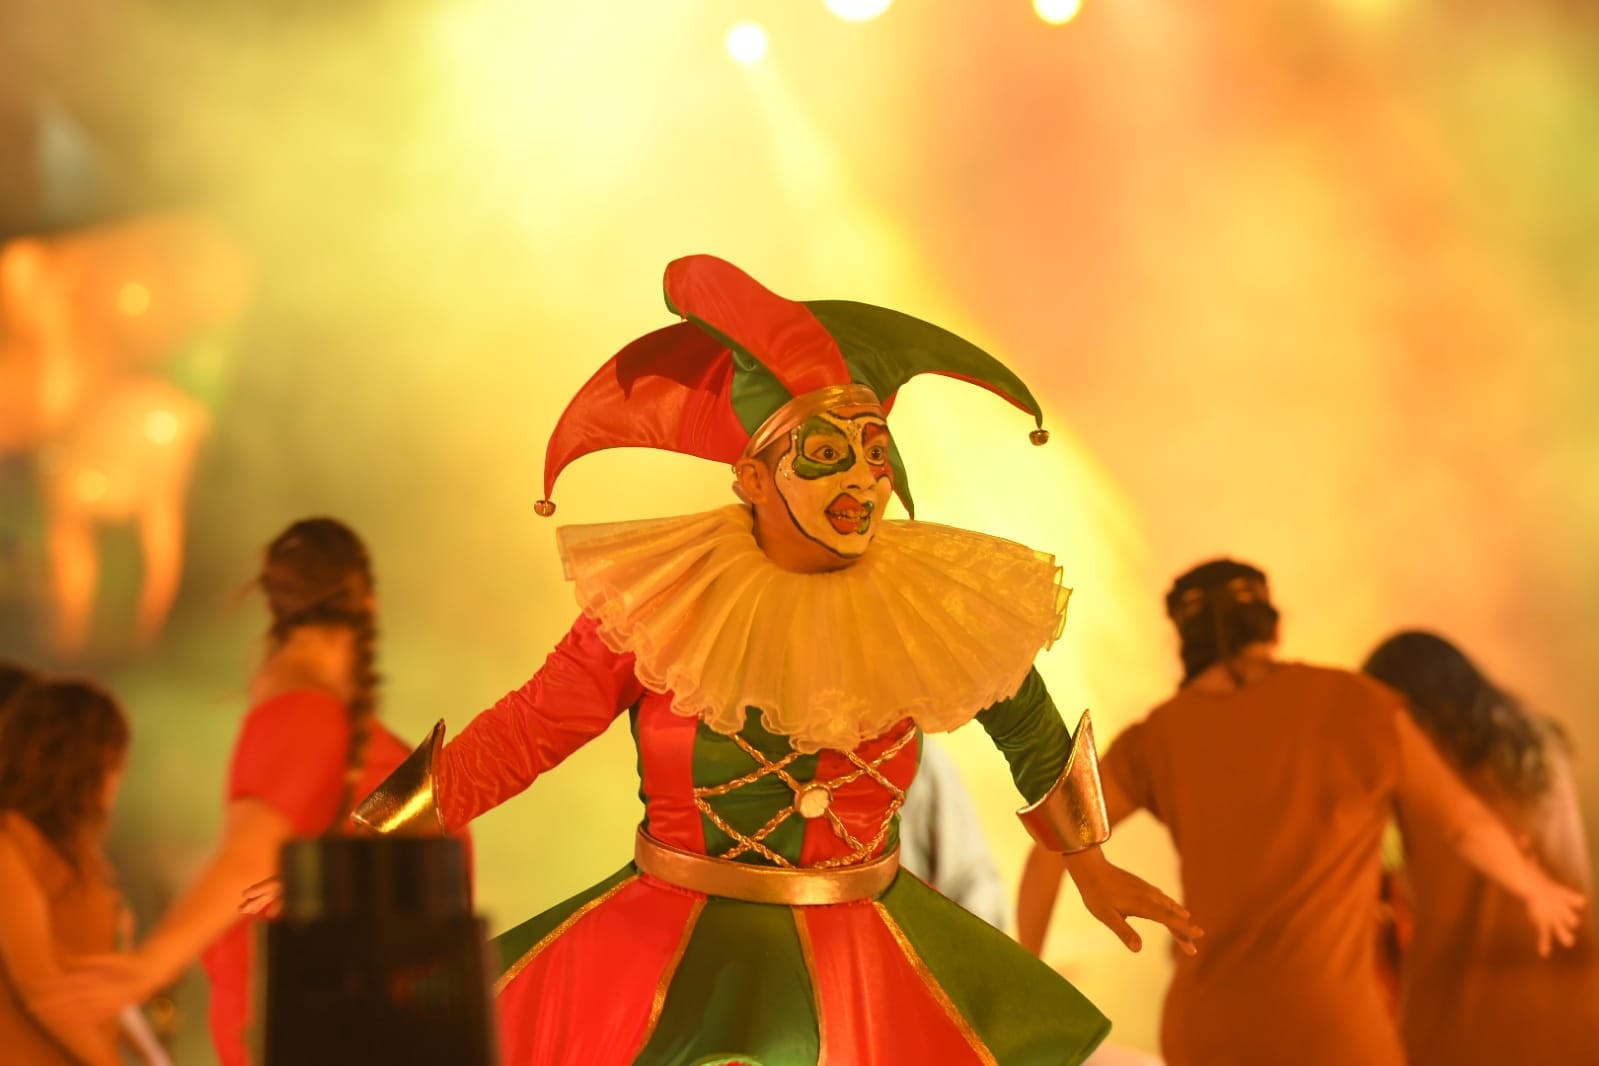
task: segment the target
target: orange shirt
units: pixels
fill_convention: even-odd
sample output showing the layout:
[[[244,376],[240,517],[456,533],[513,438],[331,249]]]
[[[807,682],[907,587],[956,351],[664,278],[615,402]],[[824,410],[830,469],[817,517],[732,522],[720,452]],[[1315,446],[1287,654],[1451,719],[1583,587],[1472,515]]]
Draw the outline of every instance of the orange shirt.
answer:
[[[1402,1033],[1411,1066],[1502,1066],[1507,1063],[1551,1064],[1599,1062],[1599,941],[1591,911],[1572,949],[1557,949],[1549,959],[1538,958],[1523,904],[1461,861],[1435,827],[1424,822],[1406,826],[1406,874],[1414,902],[1414,936],[1400,964]],[[1477,791],[1557,879],[1587,892],[1587,844],[1574,782],[1563,754],[1552,753],[1556,761],[1550,792],[1537,803],[1517,803],[1482,787]]]
[[[76,871],[28,819],[9,811],[0,813],[0,832],[7,834],[48,900],[50,933],[57,955],[101,954],[115,950],[120,897],[109,881],[109,868],[98,855],[85,871]],[[77,1061],[25,1010],[9,973],[0,965],[0,1061],[9,1066],[71,1066]],[[109,1055],[116,1046],[116,1024],[113,1020],[97,1028]]]
[[[1104,757],[1101,770],[1133,801],[1167,825],[1180,857],[1183,901],[1207,932],[1196,959],[1179,954],[1163,1017],[1162,1048],[1169,1066],[1404,1066],[1398,1034],[1380,986],[1375,958],[1381,833],[1396,804],[1447,822],[1454,795],[1431,774],[1410,771],[1401,732],[1419,737],[1392,692],[1355,673],[1286,662],[1259,681],[1226,695],[1183,689],[1117,738]]]
[[[248,714],[232,756],[226,800],[251,799],[267,803],[288,820],[295,836],[315,836],[326,831],[338,815],[350,737],[348,712],[343,704],[323,693],[299,690],[257,704]],[[249,1018],[253,918],[240,920],[203,954],[202,961],[211,983],[210,1022],[213,1041],[221,1066],[247,1066],[246,1034]],[[364,770],[355,797],[365,796],[408,756],[410,750],[379,724],[373,723],[364,757]]]

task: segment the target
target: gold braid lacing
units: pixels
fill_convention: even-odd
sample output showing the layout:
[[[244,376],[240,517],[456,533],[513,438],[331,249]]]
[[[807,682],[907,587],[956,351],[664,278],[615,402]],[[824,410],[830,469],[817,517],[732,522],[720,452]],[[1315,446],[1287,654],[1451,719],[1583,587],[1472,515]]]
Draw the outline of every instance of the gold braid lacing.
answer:
[[[864,843],[851,832],[829,805],[824,813],[835,834],[852,849],[849,854],[815,863],[819,869],[857,864],[872,856],[884,841],[895,815],[904,805],[906,793],[883,774],[880,768],[899,754],[918,735],[914,725],[908,725],[894,742],[869,761],[853,751],[844,753],[855,767],[853,771],[831,780],[798,781],[786,768],[800,756],[792,751],[774,762],[736,733],[731,738],[757,764],[756,769],[736,779],[714,786],[696,787],[693,791],[695,806],[717,828],[736,843],[718,858],[733,859],[752,851],[778,867],[793,867],[793,863],[763,843],[771,834],[799,811],[793,800],[751,835],[742,834],[716,812],[709,801],[713,797],[725,795],[769,776],[775,776],[791,789],[796,798],[803,789],[821,786],[830,793],[863,777],[869,777],[889,793],[890,800],[876,833]]]

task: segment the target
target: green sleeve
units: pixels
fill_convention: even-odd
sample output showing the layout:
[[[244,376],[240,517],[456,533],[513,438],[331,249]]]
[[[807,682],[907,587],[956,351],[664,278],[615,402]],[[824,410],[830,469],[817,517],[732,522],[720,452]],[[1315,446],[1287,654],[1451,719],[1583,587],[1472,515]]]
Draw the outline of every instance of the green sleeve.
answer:
[[[1029,673],[1016,694],[994,704],[977,715],[977,719],[1006,758],[1015,784],[1028,804],[1035,803],[1045,795],[1058,779],[1065,766],[1072,741],[1071,733],[1054,704],[1038,671],[1034,668]]]

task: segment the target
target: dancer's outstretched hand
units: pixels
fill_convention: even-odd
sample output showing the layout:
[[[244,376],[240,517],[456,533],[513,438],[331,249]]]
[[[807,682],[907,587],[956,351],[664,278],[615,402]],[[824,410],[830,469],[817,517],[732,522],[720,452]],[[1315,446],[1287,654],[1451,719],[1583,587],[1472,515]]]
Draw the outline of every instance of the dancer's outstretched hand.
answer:
[[[111,1019],[128,1006],[140,1003],[153,993],[155,984],[149,967],[139,955],[129,953],[66,956],[62,960],[64,972],[34,1004],[34,1010],[44,1019],[61,1025],[89,1025]]]
[[[1555,944],[1567,949],[1575,943],[1577,930],[1587,912],[1587,901],[1584,895],[1545,875],[1538,878],[1525,892],[1523,898],[1536,935],[1538,952],[1541,957],[1549,956]]]
[[[244,890],[239,909],[243,913],[251,915],[261,915],[268,918],[275,918],[280,915],[282,908],[282,883],[280,878],[274,877],[253,884]]]
[[[1134,917],[1160,922],[1168,929],[1181,950],[1191,956],[1197,953],[1196,940],[1203,936],[1203,930],[1192,921],[1188,911],[1157,888],[1133,874],[1110,863],[1098,846],[1064,856],[1066,867],[1088,911],[1122,940],[1130,951],[1139,952],[1143,940],[1127,919]]]

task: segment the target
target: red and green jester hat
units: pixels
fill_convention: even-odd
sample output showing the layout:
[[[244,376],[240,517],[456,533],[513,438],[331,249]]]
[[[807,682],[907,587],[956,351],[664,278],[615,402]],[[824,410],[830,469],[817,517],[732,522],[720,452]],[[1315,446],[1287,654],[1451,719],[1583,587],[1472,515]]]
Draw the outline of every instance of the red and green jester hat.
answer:
[[[548,445],[541,516],[555,513],[551,496],[558,475],[575,459],[598,450],[621,447],[652,447],[730,464],[760,453],[817,413],[848,404],[876,407],[886,416],[900,387],[917,374],[932,373],[967,381],[997,394],[1036,418],[1031,442],[1042,445],[1049,439],[1037,401],[1022,381],[995,358],[959,336],[913,316],[871,304],[839,300],[793,301],[777,296],[735,266],[709,254],[673,260],[665,271],[666,306],[684,320],[639,337],[608,361],[578,392],[556,425]],[[888,453],[894,490],[913,517],[914,505],[904,464],[890,438]]]

